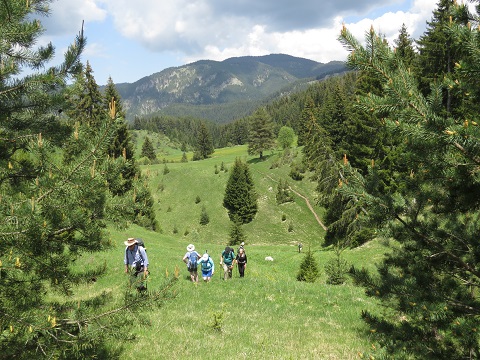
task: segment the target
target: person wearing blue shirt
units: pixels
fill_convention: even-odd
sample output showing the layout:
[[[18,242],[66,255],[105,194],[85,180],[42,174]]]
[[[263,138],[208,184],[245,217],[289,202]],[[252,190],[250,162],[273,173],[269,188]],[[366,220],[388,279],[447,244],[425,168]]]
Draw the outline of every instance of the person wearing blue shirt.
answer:
[[[198,263],[200,266],[202,273],[203,280],[206,282],[209,282],[214,273],[215,268],[214,267],[214,263],[210,256],[206,253],[199,259]]]
[[[137,240],[134,238],[128,238],[124,243],[126,246],[124,259],[125,269],[125,273],[131,273],[130,283],[136,285],[137,290],[141,291],[146,290],[145,280],[148,274],[148,268],[149,264],[147,255],[144,247],[137,244]],[[138,278],[138,274],[142,274],[141,279]]]

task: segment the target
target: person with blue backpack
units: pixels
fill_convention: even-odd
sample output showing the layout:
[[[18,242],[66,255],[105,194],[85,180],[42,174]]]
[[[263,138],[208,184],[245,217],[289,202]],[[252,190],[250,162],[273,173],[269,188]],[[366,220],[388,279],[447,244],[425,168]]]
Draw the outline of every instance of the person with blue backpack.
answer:
[[[234,249],[227,246],[224,251],[222,251],[220,259],[220,263],[223,267],[224,273],[224,280],[231,279],[232,277],[232,272],[234,264],[235,255],[234,253]]]
[[[187,251],[182,260],[182,261],[186,263],[187,267],[188,270],[190,274],[190,278],[192,282],[198,282],[198,274],[197,270],[198,262],[201,256],[195,251],[195,247],[192,243],[187,246]]]
[[[209,282],[214,274],[215,266],[214,268],[214,263],[213,261],[207,252],[205,252],[198,262],[199,265],[201,269],[202,273],[203,280],[206,282]]]
[[[148,275],[148,269],[149,263],[145,248],[138,243],[137,239],[133,238],[128,238],[124,243],[126,246],[124,259],[125,269],[125,273],[130,273],[130,286],[135,285],[138,291],[143,291],[147,289],[145,281]],[[139,273],[142,276],[138,277]]]

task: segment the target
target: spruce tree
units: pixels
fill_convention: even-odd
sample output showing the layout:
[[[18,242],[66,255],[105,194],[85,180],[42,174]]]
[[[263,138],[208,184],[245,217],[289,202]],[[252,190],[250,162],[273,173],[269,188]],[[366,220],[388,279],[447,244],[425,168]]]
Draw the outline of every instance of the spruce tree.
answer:
[[[248,165],[240,160],[237,157],[232,168],[226,187],[223,203],[224,207],[227,209],[229,217],[231,221],[238,221],[243,224],[251,222],[255,216],[258,210],[257,197],[254,187],[253,179],[252,179]]]
[[[198,132],[196,137],[195,160],[199,160],[208,158],[214,151],[212,137],[205,123],[201,122],[199,126]]]
[[[460,49],[464,52],[455,67],[437,67],[419,79],[402,64],[398,64],[395,53],[386,45],[381,43],[373,52],[366,49],[344,28],[340,40],[352,51],[348,59],[349,65],[357,69],[371,71],[384,79],[382,95],[362,97],[360,105],[385,120],[388,131],[402,137],[408,144],[410,153],[406,160],[405,170],[392,174],[399,186],[387,189],[379,184],[379,170],[373,163],[364,176],[347,164],[341,169],[347,180],[339,190],[359,209],[359,220],[395,239],[399,243],[379,266],[377,274],[357,269],[352,271],[356,281],[365,287],[368,295],[376,298],[389,309],[380,313],[365,311],[362,316],[374,332],[380,346],[376,357],[454,359],[477,358],[480,354],[478,329],[480,325],[478,289],[480,285],[480,274],[476,266],[480,261],[478,242],[478,224],[480,212],[480,183],[478,179],[480,136],[478,112],[465,117],[462,101],[478,102],[480,37],[477,15],[473,27],[452,16],[452,21],[443,22],[443,33],[448,36],[448,45],[441,36],[438,43],[430,43],[431,49]],[[463,13],[463,5],[449,4],[448,10]],[[454,101],[447,100],[452,91],[461,96]],[[427,98],[423,92],[425,88],[431,89]],[[446,1],[440,1],[442,9]]]
[[[298,129],[298,137],[297,142],[300,147],[306,144],[309,137],[309,133],[311,128],[311,123],[317,121],[315,113],[315,104],[313,100],[310,96],[307,96],[304,106],[302,110],[301,115],[299,122]]]
[[[410,67],[414,64],[416,56],[414,45],[414,40],[410,36],[407,29],[406,25],[403,23],[398,36],[394,41],[396,48],[396,54],[401,60],[404,64],[406,68]]]
[[[274,124],[271,118],[268,114],[264,108],[259,108],[252,116],[250,120],[249,130],[248,149],[248,154],[252,155],[259,154],[261,160],[263,159],[263,155],[264,151],[275,148],[275,143]]]
[[[152,144],[149,137],[147,135],[142,146],[141,155],[142,157],[146,157],[152,161],[156,160],[156,154]]]

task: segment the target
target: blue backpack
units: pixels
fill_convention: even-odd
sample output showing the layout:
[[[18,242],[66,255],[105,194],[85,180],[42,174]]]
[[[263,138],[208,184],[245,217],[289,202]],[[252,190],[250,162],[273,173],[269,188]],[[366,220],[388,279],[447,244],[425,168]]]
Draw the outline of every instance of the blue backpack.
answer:
[[[187,266],[189,271],[196,271],[197,269],[198,253],[195,251],[191,251],[189,255],[188,260]]]

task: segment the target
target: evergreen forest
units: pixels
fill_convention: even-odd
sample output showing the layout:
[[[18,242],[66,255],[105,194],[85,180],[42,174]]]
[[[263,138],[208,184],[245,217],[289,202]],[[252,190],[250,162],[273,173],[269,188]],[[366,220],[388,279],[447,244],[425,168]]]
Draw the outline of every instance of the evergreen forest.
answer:
[[[453,0],[439,0],[423,35],[414,40],[403,25],[393,45],[372,28],[359,40],[343,27],[338,39],[348,51],[347,73],[311,83],[306,89],[274,98],[235,120],[218,123],[191,116],[180,117],[153,114],[128,121],[113,78],[101,92],[90,64],[81,58],[88,38],[81,27],[59,66],[50,66],[55,51],[54,44],[36,45],[43,30],[40,16],[48,16],[50,0],[5,0],[0,7],[0,359],[86,359],[155,358],[159,352],[171,351],[166,358],[194,357],[206,345],[213,357],[229,350],[225,344],[236,339],[237,327],[227,330],[237,304],[245,308],[241,326],[245,348],[239,358],[266,358],[476,359],[480,357],[480,244],[478,235],[480,206],[480,2],[475,1],[475,12]],[[217,263],[219,250],[227,244],[235,248],[245,241],[250,259],[245,280],[236,287],[221,283],[220,274],[210,283],[189,284],[180,260],[188,243],[201,244]],[[148,239],[146,246],[152,263],[168,260],[177,265],[151,266],[154,284],[143,294],[118,284],[123,272],[123,242],[132,232]],[[197,339],[191,337],[191,321],[199,326],[203,316],[210,320]],[[335,330],[349,335],[338,341]],[[263,256],[275,252],[271,263]],[[180,303],[188,312],[174,307]],[[195,306],[204,306],[198,315]],[[286,270],[276,264],[281,259]],[[139,346],[145,353],[134,353]]]

